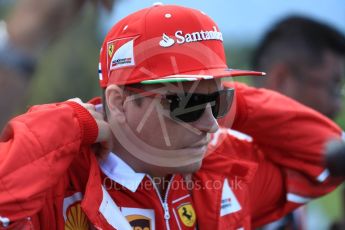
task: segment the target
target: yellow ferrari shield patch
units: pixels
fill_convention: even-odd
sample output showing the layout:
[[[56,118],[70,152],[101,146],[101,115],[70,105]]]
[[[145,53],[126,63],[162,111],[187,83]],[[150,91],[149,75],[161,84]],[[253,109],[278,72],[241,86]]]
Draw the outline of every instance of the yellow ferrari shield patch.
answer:
[[[196,219],[196,215],[193,207],[192,204],[188,203],[187,203],[180,205],[178,208],[178,213],[181,220],[184,225],[188,227],[193,227],[195,223]]]
[[[112,44],[110,44],[108,48],[108,54],[110,58],[112,57],[114,50],[114,45]]]

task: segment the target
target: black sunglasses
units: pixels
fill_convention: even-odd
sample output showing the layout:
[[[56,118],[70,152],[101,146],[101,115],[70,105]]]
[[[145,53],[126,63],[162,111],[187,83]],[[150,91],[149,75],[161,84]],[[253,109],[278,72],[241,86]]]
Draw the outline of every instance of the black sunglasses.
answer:
[[[167,100],[170,105],[170,114],[171,118],[178,121],[189,122],[193,122],[198,120],[203,114],[205,110],[207,105],[210,104],[213,116],[217,119],[222,117],[226,115],[230,108],[232,104],[234,96],[234,89],[226,89],[215,92],[210,94],[190,93],[169,93],[165,95],[156,93],[157,92],[146,91],[139,88],[126,87],[127,90],[140,94],[141,96],[158,97],[162,98]]]

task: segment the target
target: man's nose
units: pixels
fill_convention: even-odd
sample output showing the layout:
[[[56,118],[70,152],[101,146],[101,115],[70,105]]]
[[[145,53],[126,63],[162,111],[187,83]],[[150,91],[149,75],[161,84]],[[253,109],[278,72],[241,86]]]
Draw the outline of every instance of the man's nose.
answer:
[[[194,122],[193,126],[201,131],[209,133],[215,133],[219,128],[218,122],[217,121],[213,115],[212,112],[211,105],[208,103],[203,114],[202,115],[198,120]]]

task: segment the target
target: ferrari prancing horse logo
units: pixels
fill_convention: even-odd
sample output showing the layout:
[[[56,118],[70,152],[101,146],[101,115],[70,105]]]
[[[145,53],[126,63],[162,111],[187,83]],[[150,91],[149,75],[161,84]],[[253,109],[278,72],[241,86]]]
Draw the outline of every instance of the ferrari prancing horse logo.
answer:
[[[108,48],[108,54],[110,58],[112,57],[114,50],[114,45],[112,44],[110,44]]]
[[[178,208],[178,213],[181,220],[184,225],[188,227],[193,227],[195,223],[196,219],[196,215],[193,207],[191,203],[187,203],[180,205]]]

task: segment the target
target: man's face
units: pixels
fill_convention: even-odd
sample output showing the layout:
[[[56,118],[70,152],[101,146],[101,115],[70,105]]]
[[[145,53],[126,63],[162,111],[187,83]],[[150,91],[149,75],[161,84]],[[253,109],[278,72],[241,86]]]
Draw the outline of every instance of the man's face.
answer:
[[[148,154],[147,157],[154,156],[155,163],[152,163],[152,168],[156,168],[167,173],[179,172],[182,173],[193,172],[200,168],[202,159],[207,149],[207,145],[210,139],[210,134],[218,130],[218,124],[212,113],[210,105],[207,105],[200,118],[192,122],[185,122],[172,119],[170,115],[170,105],[168,100],[164,98],[152,96],[145,96],[144,94],[130,93],[124,90],[123,112],[126,120],[125,125],[129,127],[122,130],[130,138],[130,143],[125,141],[119,141],[123,146],[145,165],[150,168],[150,162],[147,158],[143,158],[144,154]],[[194,82],[157,85],[147,85],[139,89],[145,92],[154,92],[158,95],[169,95],[183,92],[202,94],[210,94],[223,89],[220,80],[203,80]],[[138,146],[139,152],[134,153],[132,152],[137,151],[128,145],[133,145]],[[116,138],[119,139],[116,135],[117,130],[114,130]],[[166,163],[172,163],[167,167]],[[137,97],[141,99],[134,99]]]
[[[301,60],[301,65],[295,70],[290,68],[288,72],[288,76],[285,81],[279,81],[281,85],[275,87],[271,87],[271,89],[276,90],[316,110],[332,119],[338,114],[341,108],[341,101],[343,92],[344,78],[344,58],[330,51],[325,51],[323,54],[322,61],[319,65],[307,66]],[[282,76],[278,75],[273,76],[277,79]],[[275,79],[271,78],[271,82]]]
[[[342,89],[344,81],[344,58],[337,55],[327,50],[324,54],[322,65],[316,66],[312,68],[305,68],[303,79],[305,79],[301,85],[302,89],[298,93],[297,99],[304,104],[314,109],[331,118],[335,118],[341,109]]]

